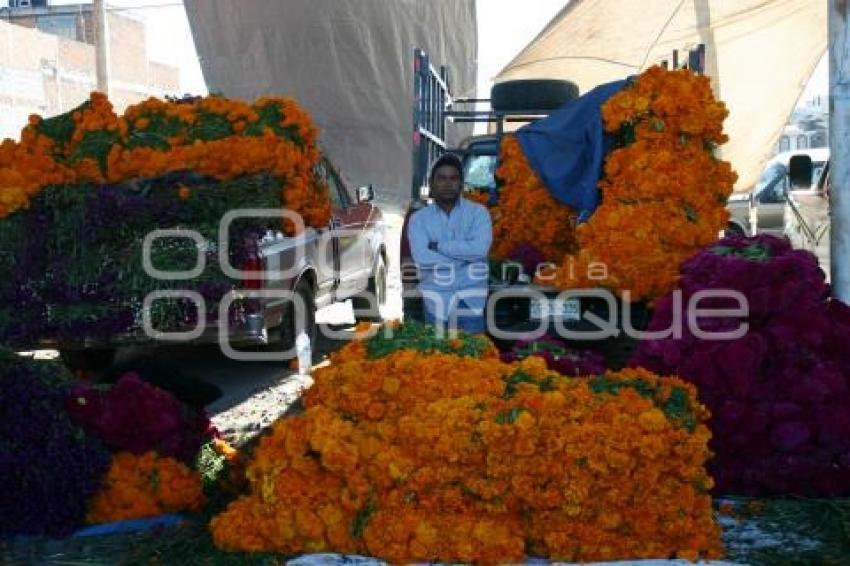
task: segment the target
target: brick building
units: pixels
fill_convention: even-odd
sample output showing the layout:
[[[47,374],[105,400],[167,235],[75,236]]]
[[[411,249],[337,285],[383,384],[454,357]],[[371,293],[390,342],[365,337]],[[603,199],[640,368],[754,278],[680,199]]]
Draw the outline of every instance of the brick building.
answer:
[[[97,84],[94,42],[94,21],[91,4],[48,6],[46,1],[32,0],[12,0],[10,8],[0,8],[0,139],[7,137],[17,138],[29,115],[35,113],[45,116],[55,115],[75,107],[85,100]],[[109,96],[117,111],[151,96],[176,95],[180,93],[180,77],[178,68],[148,60],[144,23],[124,15],[107,12],[109,83]]]

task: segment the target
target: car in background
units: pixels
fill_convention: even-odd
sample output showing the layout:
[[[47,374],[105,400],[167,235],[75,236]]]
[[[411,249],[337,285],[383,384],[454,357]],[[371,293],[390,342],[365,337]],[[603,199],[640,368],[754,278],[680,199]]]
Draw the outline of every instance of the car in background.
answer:
[[[726,204],[730,217],[727,233],[754,235],[763,233],[781,236],[785,233],[785,206],[790,192],[798,190],[791,183],[789,172],[791,159],[795,156],[804,155],[811,159],[812,167],[812,178],[817,179],[826,165],[829,158],[829,148],[811,148],[794,150],[780,153],[771,158],[766,164],[755,185],[751,191],[732,195]]]

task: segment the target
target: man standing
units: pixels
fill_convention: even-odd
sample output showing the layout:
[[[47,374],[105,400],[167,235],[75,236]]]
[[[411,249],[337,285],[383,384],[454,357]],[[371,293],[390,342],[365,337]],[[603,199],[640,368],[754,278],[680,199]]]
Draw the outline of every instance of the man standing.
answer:
[[[433,164],[429,178],[429,193],[434,202],[412,215],[407,232],[413,258],[419,270],[419,288],[422,293],[426,319],[443,327],[458,328],[470,333],[484,332],[484,312],[488,290],[489,270],[487,258],[492,239],[492,226],[489,214],[485,207],[461,197],[463,182],[463,172],[461,160],[453,154],[444,154]]]

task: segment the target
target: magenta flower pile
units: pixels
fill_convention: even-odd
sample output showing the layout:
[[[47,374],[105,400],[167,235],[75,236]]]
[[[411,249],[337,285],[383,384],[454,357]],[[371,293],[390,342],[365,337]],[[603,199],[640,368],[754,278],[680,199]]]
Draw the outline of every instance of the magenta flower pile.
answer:
[[[161,456],[175,457],[185,462],[191,462],[196,456],[202,444],[214,434],[205,410],[186,406],[170,393],[143,381],[137,374],[130,372],[120,377],[114,385],[108,388],[84,384],[75,385],[66,399],[66,410],[73,420],[83,427],[88,434],[99,439],[114,452],[126,451],[138,455],[154,450]]]
[[[698,329],[712,333],[735,330],[744,322],[749,326],[745,335],[733,340],[716,340],[696,336],[685,320],[680,340],[673,337],[642,341],[631,363],[661,374],[677,374],[698,386],[700,399],[712,411],[712,448],[716,455],[710,465],[718,493],[754,496],[784,494],[807,496],[850,496],[850,308],[829,298],[829,288],[813,254],[792,248],[783,240],[769,236],[726,238],[683,263],[680,285],[685,306],[698,291],[727,290],[740,291],[749,306],[747,316],[698,317]],[[658,302],[648,331],[670,329],[676,308],[672,294]],[[698,307],[705,309],[737,308],[737,302],[728,296],[702,299]]]

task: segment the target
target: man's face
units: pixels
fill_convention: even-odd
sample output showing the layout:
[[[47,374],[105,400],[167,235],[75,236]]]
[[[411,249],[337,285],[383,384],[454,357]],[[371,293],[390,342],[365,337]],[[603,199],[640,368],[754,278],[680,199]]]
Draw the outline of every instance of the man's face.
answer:
[[[430,184],[430,195],[438,202],[451,202],[457,200],[460,194],[462,186],[460,173],[456,168],[450,165],[442,165],[434,171]]]

